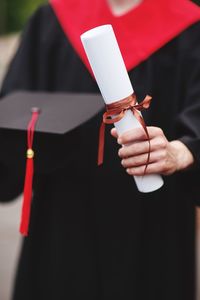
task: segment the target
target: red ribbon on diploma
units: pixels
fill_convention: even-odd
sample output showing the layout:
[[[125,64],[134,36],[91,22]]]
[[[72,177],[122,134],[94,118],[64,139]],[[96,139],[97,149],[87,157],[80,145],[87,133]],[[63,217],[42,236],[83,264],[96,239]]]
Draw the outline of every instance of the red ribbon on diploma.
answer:
[[[103,115],[103,118],[99,134],[99,139],[98,160],[98,165],[102,165],[104,156],[105,133],[105,124],[113,124],[121,120],[124,116],[126,112],[126,111],[131,110],[133,114],[139,122],[143,128],[146,134],[147,139],[149,143],[149,148],[147,160],[144,173],[145,174],[150,158],[150,140],[148,131],[145,123],[143,118],[140,113],[140,111],[144,110],[149,108],[152,98],[151,96],[147,95],[143,101],[138,104],[137,101],[136,96],[137,95],[133,94],[128,97],[114,103],[106,105],[106,111]]]

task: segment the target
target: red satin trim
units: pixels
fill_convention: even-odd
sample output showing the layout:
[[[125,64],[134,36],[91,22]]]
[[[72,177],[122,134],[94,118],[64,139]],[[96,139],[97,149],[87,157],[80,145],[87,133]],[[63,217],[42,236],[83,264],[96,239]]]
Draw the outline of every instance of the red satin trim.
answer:
[[[30,219],[31,204],[32,196],[32,187],[34,171],[34,166],[33,161],[34,153],[32,149],[33,144],[34,132],[35,128],[39,115],[39,111],[38,109],[34,109],[32,113],[32,117],[28,125],[27,134],[27,144],[28,148],[27,152],[26,171],[24,187],[23,200],[21,216],[20,231],[21,235],[27,236],[28,234],[29,225]]]
[[[99,137],[98,161],[98,165],[101,165],[103,163],[104,155],[105,133],[105,124],[113,124],[121,120],[124,116],[127,110],[131,110],[133,114],[139,122],[143,128],[145,132],[147,139],[149,143],[149,148],[147,160],[144,172],[145,175],[146,171],[150,158],[150,140],[148,131],[145,123],[140,113],[140,111],[150,108],[149,107],[152,99],[153,98],[147,95],[143,101],[138,104],[137,102],[136,95],[134,94],[122,100],[121,100],[108,105],[106,105],[106,112],[104,113],[102,123],[100,128]]]
[[[49,0],[56,16],[65,34],[80,57],[88,69],[92,73],[88,60],[80,40],[80,35],[86,31],[100,25],[111,24],[113,27],[123,58],[128,71],[132,69],[151,55],[194,23],[200,20],[200,8],[189,0],[145,0],[138,6],[122,16],[117,16],[113,15],[106,0]]]

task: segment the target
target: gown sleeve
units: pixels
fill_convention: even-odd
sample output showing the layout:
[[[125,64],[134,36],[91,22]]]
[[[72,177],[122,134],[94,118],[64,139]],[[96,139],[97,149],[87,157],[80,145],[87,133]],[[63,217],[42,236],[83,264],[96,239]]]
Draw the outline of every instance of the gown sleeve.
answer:
[[[37,38],[37,30],[38,32],[37,23],[40,13],[38,10],[30,20],[27,25],[22,36],[21,40],[20,45],[10,65],[2,86],[2,89],[0,95],[1,98],[7,94],[13,91],[18,90],[33,90],[36,86],[36,67],[37,54],[36,52],[38,39]],[[16,149],[14,146],[13,150],[7,148],[6,146],[8,138],[4,133],[0,131],[1,142],[2,144],[1,150],[0,173],[0,201],[3,202],[9,201],[13,199],[19,195],[23,191],[24,169],[24,164],[17,164],[16,155]],[[13,155],[9,152],[13,151]]]
[[[56,32],[55,23],[55,18],[49,5],[46,5],[39,8],[29,21],[22,35],[19,47],[13,59],[10,64],[9,68],[4,80],[0,94],[1,98],[14,91],[20,90],[37,91],[52,91],[52,82],[54,80],[52,72],[49,72],[49,64],[53,58],[50,59],[47,54],[51,51],[51,46],[52,40],[49,44],[49,36],[54,36],[53,27]],[[14,137],[13,140],[6,134],[0,131],[0,137],[2,145],[0,152],[1,157],[0,162],[0,201],[2,202],[11,200],[17,196],[22,192],[24,179],[25,167],[26,140],[21,137]],[[70,138],[70,144],[74,143],[75,149],[78,142],[78,131],[76,130],[67,135],[67,142],[65,138],[51,138],[50,142],[52,146],[50,150],[48,146],[49,138],[41,139],[41,148],[36,147],[36,151],[40,151],[35,159],[35,173],[47,173],[51,172],[56,168],[63,168],[67,162],[60,157],[60,149],[69,153],[65,157],[71,158],[73,154],[69,152],[68,142]],[[56,43],[55,48],[58,48]]]
[[[200,186],[199,182],[200,176],[200,23],[197,23],[188,30],[187,34],[182,36],[182,63],[181,76],[180,76],[182,83],[182,89],[181,93],[182,95],[182,99],[181,108],[176,119],[175,130],[176,128],[176,137],[185,144],[194,156],[195,162],[193,166],[189,169],[185,171],[186,175],[188,179],[186,184],[190,186],[191,193],[191,197],[196,205],[200,206]]]
[[[188,31],[188,36],[185,36],[184,43],[187,43],[187,48],[183,52],[182,75],[183,73],[182,85],[183,89],[182,93],[184,94],[183,101],[183,105],[184,107],[179,114],[176,123],[177,123],[176,128],[177,135],[182,142],[188,147],[193,154],[195,158],[196,162],[195,166],[200,170],[200,23],[196,23],[198,24],[193,25],[189,33]]]

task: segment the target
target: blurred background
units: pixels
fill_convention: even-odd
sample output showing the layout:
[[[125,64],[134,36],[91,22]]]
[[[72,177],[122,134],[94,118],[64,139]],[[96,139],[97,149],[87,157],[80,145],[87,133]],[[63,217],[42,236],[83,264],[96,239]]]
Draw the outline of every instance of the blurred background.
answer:
[[[28,0],[30,1],[24,0],[1,0],[0,3],[0,34],[4,34],[18,31],[22,29],[27,20],[35,9],[41,4],[42,4],[48,1],[42,0]]]
[[[21,204],[21,197],[20,197],[11,203],[0,204],[0,300],[10,300],[16,265],[19,251],[20,251],[21,238],[18,232]],[[20,32],[22,30],[31,14],[36,10],[38,6],[47,2],[46,0],[0,0],[0,88],[7,68],[10,61],[15,52],[19,42]],[[197,300],[200,299],[200,208],[197,208],[196,213],[197,211],[197,282],[199,282],[197,286]],[[200,0],[195,0],[196,4],[200,5]]]
[[[17,46],[20,31],[22,30],[32,13],[36,10],[38,6],[47,2],[47,0],[0,0],[0,85],[1,85],[3,77],[6,71],[6,67],[12,56]]]

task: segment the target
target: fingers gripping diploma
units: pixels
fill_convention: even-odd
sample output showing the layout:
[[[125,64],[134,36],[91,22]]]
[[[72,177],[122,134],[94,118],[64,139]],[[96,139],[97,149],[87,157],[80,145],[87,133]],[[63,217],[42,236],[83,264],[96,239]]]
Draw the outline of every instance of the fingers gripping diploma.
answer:
[[[177,171],[183,170],[191,166],[194,162],[194,158],[192,154],[186,146],[181,142],[177,140],[169,142],[165,136],[162,130],[158,127],[147,127],[150,139],[150,157],[148,166],[145,174],[157,174],[170,175]],[[129,131],[123,134],[119,137],[115,128],[114,127],[111,131],[112,136],[116,137],[118,142],[122,146],[119,151],[119,156],[122,160],[121,161],[122,166],[124,167],[129,175],[133,175],[142,176],[144,172],[147,161],[149,146],[144,130],[141,128],[136,128]]]

